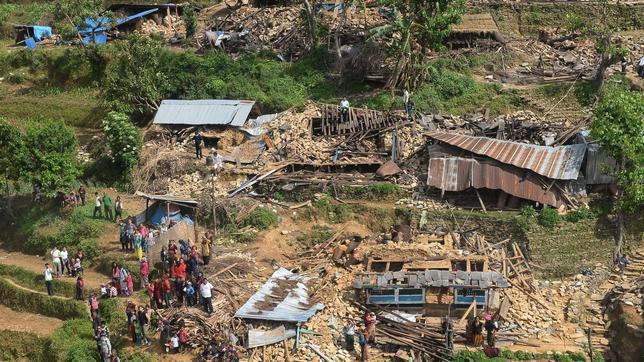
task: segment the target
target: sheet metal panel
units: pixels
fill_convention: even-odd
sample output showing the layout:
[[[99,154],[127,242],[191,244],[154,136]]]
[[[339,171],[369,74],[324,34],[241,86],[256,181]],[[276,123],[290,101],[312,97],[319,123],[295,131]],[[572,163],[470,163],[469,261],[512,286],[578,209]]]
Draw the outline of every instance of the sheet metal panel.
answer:
[[[580,144],[554,147],[534,145],[483,137],[478,137],[466,135],[434,131],[427,133],[429,137],[480,155],[484,155],[504,163],[531,170],[539,174],[552,179],[569,180],[577,179],[584,157],[586,145]]]
[[[616,178],[609,174],[611,170],[615,169],[617,165],[616,161],[601,151],[598,144],[588,144],[587,146],[586,159],[584,173],[586,184],[592,185],[601,184],[610,184],[616,182]]]
[[[255,102],[244,100],[163,100],[155,116],[153,123],[158,124],[206,125],[225,125],[239,127],[245,124]]]
[[[310,306],[307,284],[310,278],[293,273],[283,267],[274,272],[267,282],[252,296],[248,300],[234,315],[238,318],[279,321],[296,323],[299,322],[305,322],[309,319],[318,311],[324,308],[324,304],[318,303]],[[283,297],[276,296],[286,295]]]
[[[540,202],[555,207],[560,206],[565,203],[554,187],[546,191],[540,182],[532,175],[523,170],[516,168],[495,163],[481,162],[476,160],[456,157],[447,157],[445,158],[433,158],[429,160],[427,185],[447,191],[461,191],[471,188],[479,188],[498,189],[517,197]]]

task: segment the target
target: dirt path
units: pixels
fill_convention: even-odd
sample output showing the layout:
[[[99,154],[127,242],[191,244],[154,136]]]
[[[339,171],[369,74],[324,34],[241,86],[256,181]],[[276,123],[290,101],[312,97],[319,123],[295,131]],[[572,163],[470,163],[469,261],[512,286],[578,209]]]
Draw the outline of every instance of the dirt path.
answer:
[[[23,286],[10,279],[11,278],[1,277],[0,278],[1,279],[7,282],[13,286],[19,289],[21,289],[29,292],[34,293],[45,295],[47,295],[47,293],[43,291],[31,289]],[[55,289],[53,298],[71,300],[71,298],[57,295],[55,295]]]
[[[19,332],[29,332],[37,334],[39,336],[49,336],[58,328],[62,326],[64,322],[59,319],[26,312],[17,312],[0,304],[0,324],[3,330],[7,330]]]
[[[37,273],[43,273],[44,263],[49,261],[39,256],[22,254],[18,252],[10,252],[0,247],[0,264],[11,265],[15,266]],[[91,270],[85,270],[84,275],[83,276],[87,287],[91,289],[100,287],[100,285],[106,283],[110,278],[106,276]],[[75,278],[66,277],[59,279],[71,283],[75,283]]]

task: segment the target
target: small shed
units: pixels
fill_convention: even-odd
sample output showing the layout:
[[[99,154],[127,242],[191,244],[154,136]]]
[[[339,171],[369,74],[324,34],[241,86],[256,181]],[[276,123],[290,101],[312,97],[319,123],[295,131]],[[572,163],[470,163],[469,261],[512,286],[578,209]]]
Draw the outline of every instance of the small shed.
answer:
[[[14,42],[17,44],[23,44],[31,48],[35,47],[37,43],[41,42],[45,39],[52,37],[53,33],[52,27],[48,26],[36,25],[15,25],[14,28],[16,37]]]
[[[158,235],[149,246],[148,257],[153,264],[160,261],[160,251],[162,247],[168,245],[169,240],[192,240],[197,241],[196,216],[196,209],[199,203],[195,200],[185,198],[177,197],[171,194],[161,195],[152,195],[137,191],[136,195],[146,200],[146,206],[145,210],[136,216],[136,223],[149,225],[159,231]]]

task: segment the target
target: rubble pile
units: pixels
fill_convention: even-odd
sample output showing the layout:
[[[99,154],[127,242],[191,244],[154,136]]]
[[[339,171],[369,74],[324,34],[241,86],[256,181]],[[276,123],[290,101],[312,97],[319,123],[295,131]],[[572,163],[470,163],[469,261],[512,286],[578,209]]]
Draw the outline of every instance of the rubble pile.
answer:
[[[296,60],[303,56],[312,46],[305,22],[301,15],[302,8],[298,7],[265,7],[259,8],[251,6],[242,6],[227,16],[218,16],[213,19],[202,19],[215,31],[224,31],[224,47],[226,51],[235,53],[243,50],[254,51],[268,50],[276,53],[286,60]]]
[[[155,21],[155,19],[146,19],[141,25],[139,31],[144,35],[152,35],[159,36],[168,41],[173,42],[185,37],[186,31],[185,21],[179,16],[169,15],[162,18],[160,22]]]

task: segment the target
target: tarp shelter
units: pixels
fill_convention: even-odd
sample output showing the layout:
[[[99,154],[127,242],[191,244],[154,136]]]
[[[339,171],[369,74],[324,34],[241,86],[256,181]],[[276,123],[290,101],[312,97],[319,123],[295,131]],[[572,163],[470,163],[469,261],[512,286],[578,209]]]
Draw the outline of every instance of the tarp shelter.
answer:
[[[137,191],[136,195],[146,199],[146,209],[141,213],[136,216],[136,224],[144,223],[159,228],[160,223],[164,218],[168,217],[173,220],[172,226],[165,231],[159,233],[159,235],[149,247],[148,257],[152,263],[159,261],[160,250],[162,246],[167,246],[169,240],[188,240],[192,239],[196,240],[196,227],[195,210],[198,205],[197,201],[190,199],[177,197],[173,195],[150,195]]]
[[[47,38],[49,38],[53,35],[53,31],[50,26],[32,25],[15,25],[14,29],[16,33],[15,44],[24,44],[30,48],[36,47],[36,44]]]
[[[309,296],[309,291],[308,284],[311,278],[293,273],[284,268],[279,268],[259,290],[235,313],[235,317],[240,318],[298,323],[307,321],[318,311],[324,308],[324,305],[320,303],[313,304]]]
[[[86,18],[85,21],[84,27],[79,27],[78,31],[84,43],[88,43],[105,44],[107,41],[107,32],[136,20],[142,19],[144,17],[158,11],[158,8],[153,8],[129,16],[124,18],[110,19],[105,17],[99,18]]]
[[[247,121],[255,102],[247,100],[221,100],[210,99],[206,100],[163,100],[154,118],[153,124],[166,125],[179,125],[198,126],[217,125],[239,127],[243,126]]]

